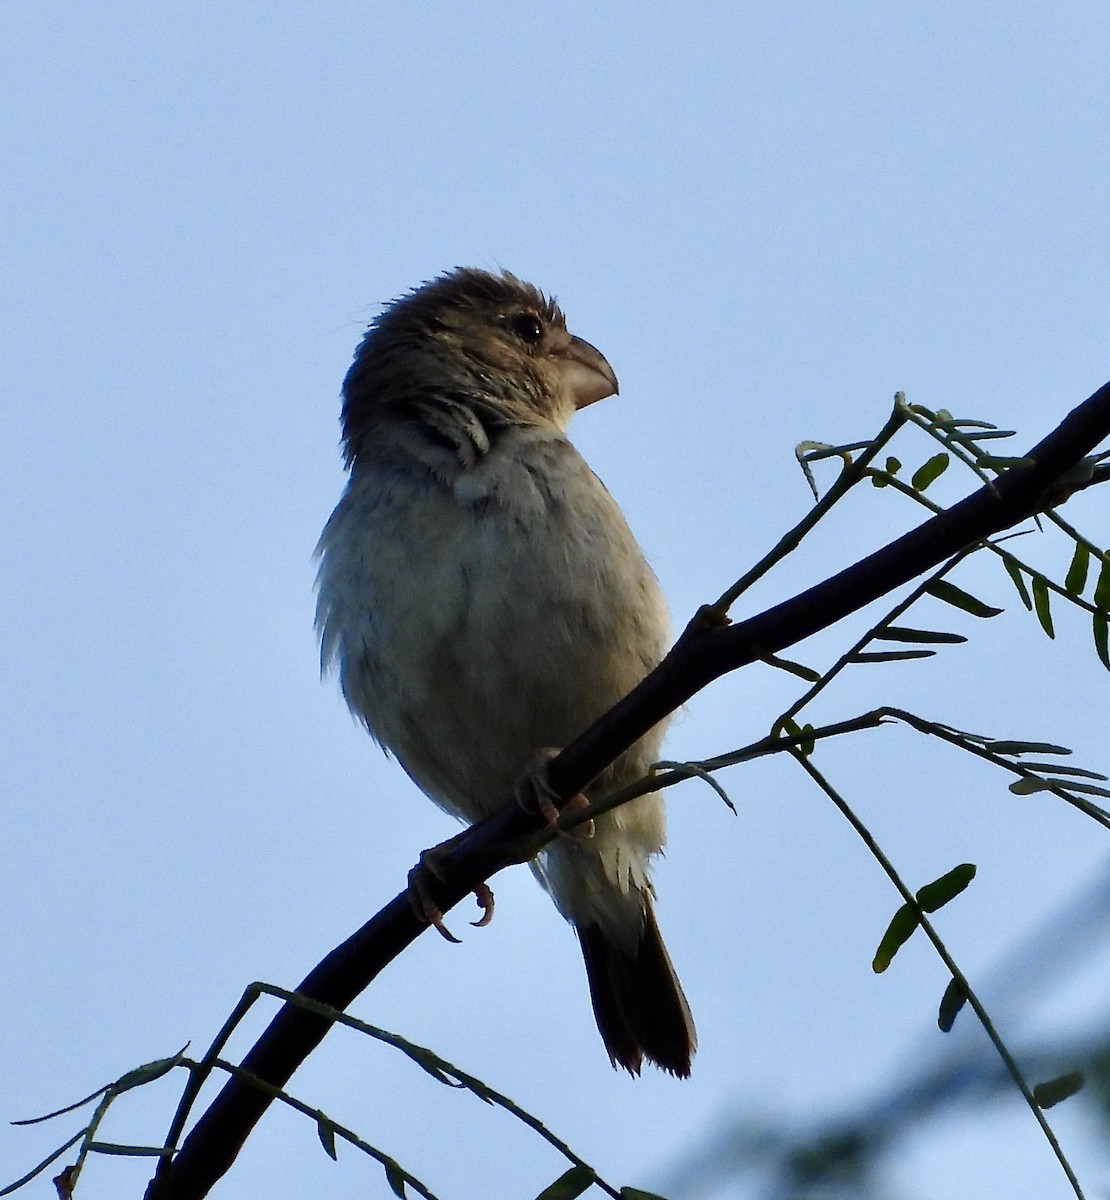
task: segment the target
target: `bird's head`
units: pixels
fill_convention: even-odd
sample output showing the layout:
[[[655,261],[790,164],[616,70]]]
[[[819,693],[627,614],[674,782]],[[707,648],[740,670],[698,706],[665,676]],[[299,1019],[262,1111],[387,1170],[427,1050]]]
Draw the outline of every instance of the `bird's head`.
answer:
[[[359,347],[344,384],[343,433],[349,462],[356,460],[381,420],[400,418],[440,400],[472,407],[483,417],[506,424],[549,424],[564,430],[575,410],[618,392],[617,378],[603,355],[593,346],[569,333],[562,310],[536,288],[506,272],[499,275],[463,267],[440,276],[394,302],[375,319]]]

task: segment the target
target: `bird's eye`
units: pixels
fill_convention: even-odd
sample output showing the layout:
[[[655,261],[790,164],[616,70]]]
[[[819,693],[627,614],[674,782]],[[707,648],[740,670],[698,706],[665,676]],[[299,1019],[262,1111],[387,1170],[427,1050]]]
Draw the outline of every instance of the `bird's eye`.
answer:
[[[505,325],[508,330],[523,341],[530,345],[535,345],[541,340],[543,333],[543,326],[540,320],[533,312],[518,312],[506,318]]]

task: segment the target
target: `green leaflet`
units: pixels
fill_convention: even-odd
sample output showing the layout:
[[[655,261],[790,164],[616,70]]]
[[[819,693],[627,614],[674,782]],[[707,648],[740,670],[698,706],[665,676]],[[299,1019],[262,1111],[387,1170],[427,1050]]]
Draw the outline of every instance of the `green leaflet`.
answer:
[[[382,1163],[390,1189],[401,1200],[406,1200],[405,1181],[405,1175],[399,1165],[391,1158]]]
[[[1035,777],[1033,778],[1022,778],[1011,783],[1008,788],[1011,793],[1017,795],[1029,795],[1037,792],[1051,790],[1054,784],[1044,779]]]
[[[890,456],[886,460],[884,469],[875,471],[871,477],[871,481],[874,487],[879,488],[888,486],[890,478],[894,477],[901,468],[902,464],[897,458]]]
[[[1093,601],[1096,607],[1103,611],[1110,611],[1110,561],[1104,560],[1100,571],[1099,578],[1094,591]]]
[[[333,1160],[337,1160],[336,1138],[334,1125],[324,1113],[318,1110],[316,1114],[318,1136],[326,1154]]]
[[[536,1200],[575,1200],[592,1186],[596,1178],[595,1172],[587,1166],[577,1165],[572,1167],[536,1196]]]
[[[184,1053],[184,1049],[173,1056],[150,1062],[128,1072],[116,1082],[115,1091],[120,1092],[154,1081],[167,1073],[180,1062]]]
[[[1110,798],[1110,789],[1100,787],[1093,785],[1080,783],[1066,779],[1033,777],[1020,779],[1009,785],[1008,790],[1014,795],[1027,795],[1056,788],[1061,788],[1073,793]]]
[[[937,879],[918,890],[915,895],[915,904],[905,903],[896,911],[881,940],[873,960],[872,968],[875,973],[881,973],[887,969],[898,951],[909,939],[920,924],[920,912],[934,912],[963,891],[975,876],[976,866],[964,862]]]
[[[938,1012],[938,1026],[942,1032],[946,1033],[950,1031],[959,1012],[967,1001],[967,994],[962,983],[954,977],[949,983],[941,999]]]
[[[898,951],[912,935],[920,923],[919,913],[915,907],[909,904],[904,904],[896,911],[881,940],[873,960],[872,969],[876,974],[884,972],[889,966]]]
[[[1065,589],[1070,595],[1077,596],[1081,595],[1086,585],[1090,561],[1090,554],[1087,546],[1081,542],[1077,542],[1071,563],[1065,578]]]
[[[820,672],[794,661],[773,655],[765,655],[760,661],[794,675],[808,682],[813,683],[820,681],[821,677]]]
[[[1047,743],[1029,742],[1013,740],[1003,740],[989,741],[984,743],[986,749],[995,754],[1001,755],[1018,756],[1031,753],[1066,755],[1071,755],[1072,751],[1068,747]]]
[[[1000,470],[1005,470],[1012,467],[1029,465],[1033,460],[1023,456],[1003,456],[983,455],[978,460],[978,466],[982,468],[990,468]]]
[[[1033,1089],[1034,1100],[1041,1109],[1046,1109],[1066,1099],[1083,1088],[1085,1081],[1082,1071],[1072,1071],[1045,1082],[1037,1085]]]
[[[1054,763],[1040,762],[1026,762],[1022,764],[1025,770],[1036,773],[1046,772],[1052,774],[1077,776],[1100,781],[1105,781],[1109,778],[1104,774],[1077,767]]]
[[[792,737],[804,738],[805,734],[812,733],[814,726],[810,722],[801,727],[792,717],[784,721],[784,727],[787,733]],[[799,742],[797,748],[802,757],[807,757],[812,754],[814,747],[814,741],[811,737]]]
[[[914,474],[911,479],[911,485],[917,492],[923,492],[947,469],[950,460],[948,454],[942,452],[928,459]]]
[[[878,663],[932,657],[937,653],[932,650],[902,650],[900,651],[872,651],[868,652],[862,651],[852,655],[850,661],[854,663]]]
[[[99,1153],[109,1156],[142,1157],[164,1157],[169,1153],[165,1147],[142,1146],[94,1141],[87,1143],[87,1148],[90,1153]]]
[[[975,864],[965,863],[957,866],[936,880],[918,890],[915,897],[923,910],[928,913],[935,912],[965,890],[976,875]]]
[[[961,440],[965,442],[973,442],[996,439],[1004,439],[1014,436],[1015,431],[996,429],[992,427],[981,432],[970,432],[962,434]],[[956,423],[959,424],[968,424],[966,423]]]
[[[980,618],[990,618],[998,615],[1005,610],[990,606],[976,597],[944,579],[938,579],[927,585],[926,592],[938,599]]]
[[[964,643],[968,640],[965,636],[951,633],[898,626],[887,626],[876,634],[876,640],[881,640],[901,642],[916,642],[926,644],[955,644]]]
[[[1015,559],[1005,558],[1004,563],[1005,567],[1019,594],[1025,607],[1030,610],[1033,608],[1031,596],[1025,583],[1021,567]]]
[[[1108,620],[1101,612],[1096,612],[1093,616],[1093,634],[1097,653],[1104,666],[1110,671],[1110,638],[1108,638]]]
[[[1046,577],[1039,575],[1034,575],[1032,581],[1033,598],[1036,614],[1043,630],[1050,639],[1055,637],[1050,605],[1050,595]]]

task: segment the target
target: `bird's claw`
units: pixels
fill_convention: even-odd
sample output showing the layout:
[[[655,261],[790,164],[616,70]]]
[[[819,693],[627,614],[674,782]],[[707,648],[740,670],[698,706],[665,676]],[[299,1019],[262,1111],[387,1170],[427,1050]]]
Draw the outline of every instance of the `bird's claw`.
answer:
[[[407,896],[410,904],[419,919],[432,926],[449,942],[459,944],[461,940],[452,934],[444,923],[443,914],[432,898],[427,882],[429,875],[442,882],[446,882],[448,877],[444,867],[445,857],[458,841],[458,836],[422,852],[418,864],[409,872]],[[484,914],[471,924],[476,927],[484,927],[492,921],[495,905],[494,894],[487,883],[481,882],[475,888],[473,893]]]
[[[539,813],[550,827],[558,829],[559,835],[580,838],[594,837],[595,827],[593,819],[588,819],[568,830],[559,828],[560,815],[580,811],[589,807],[589,799],[580,793],[568,798],[560,810],[554,802],[560,798],[551,785],[548,772],[548,765],[559,753],[558,749],[545,748],[538,750],[515,786],[514,793],[518,805],[526,811]]]
[[[478,920],[470,922],[472,926],[480,928],[488,925],[493,919],[495,904],[494,894],[488,884],[482,882],[475,889],[473,893],[478,904],[483,910],[483,914]]]

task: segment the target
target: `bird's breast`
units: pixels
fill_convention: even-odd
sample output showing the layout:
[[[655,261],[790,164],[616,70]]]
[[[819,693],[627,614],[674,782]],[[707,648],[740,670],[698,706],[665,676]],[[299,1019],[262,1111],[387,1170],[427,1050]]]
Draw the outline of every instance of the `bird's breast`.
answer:
[[[668,620],[656,582],[613,499],[569,444],[561,440],[525,446],[512,455],[487,454],[477,466],[446,480],[383,463],[357,472],[322,537],[318,616],[324,655],[336,659],[347,702],[430,796],[470,821],[502,805],[535,749],[565,744],[634,686],[661,659],[668,637]]]

